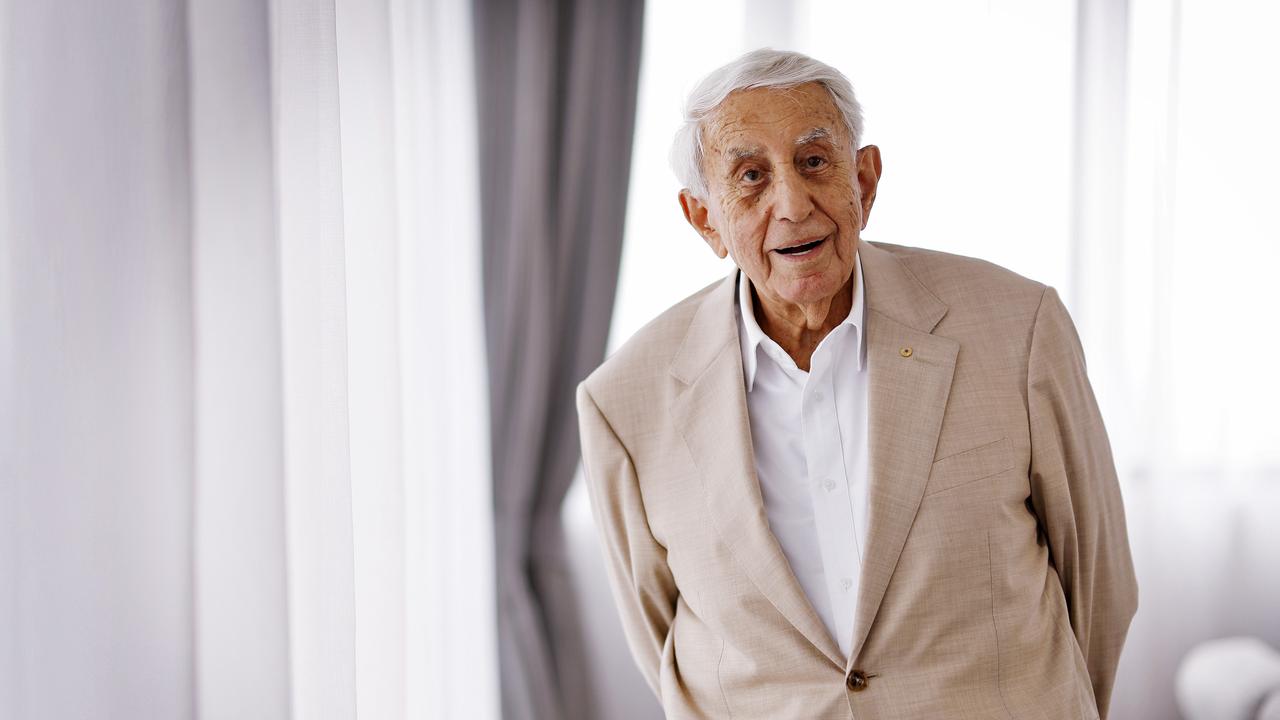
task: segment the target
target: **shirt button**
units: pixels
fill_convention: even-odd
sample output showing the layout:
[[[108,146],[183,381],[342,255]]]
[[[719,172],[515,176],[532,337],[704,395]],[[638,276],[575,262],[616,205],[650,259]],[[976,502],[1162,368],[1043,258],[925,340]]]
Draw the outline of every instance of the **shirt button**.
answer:
[[[821,402],[823,399],[823,393],[814,391],[812,398],[816,402]]]
[[[846,592],[850,590],[852,585],[852,579],[847,577],[841,579],[841,585]]]
[[[822,481],[822,486],[829,492],[834,490],[836,486],[835,482],[832,479],[828,478]]]

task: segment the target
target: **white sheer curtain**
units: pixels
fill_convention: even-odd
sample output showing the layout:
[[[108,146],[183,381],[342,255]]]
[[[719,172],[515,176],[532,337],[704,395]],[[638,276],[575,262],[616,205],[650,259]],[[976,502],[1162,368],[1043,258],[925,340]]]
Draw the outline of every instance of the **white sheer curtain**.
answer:
[[[1195,644],[1224,636],[1252,635],[1280,649],[1280,424],[1280,379],[1274,371],[1280,340],[1270,327],[1277,309],[1274,270],[1280,262],[1280,227],[1273,208],[1280,193],[1280,141],[1273,129],[1280,123],[1280,84],[1274,82],[1280,51],[1272,36],[1280,21],[1280,7],[1243,0],[1128,0],[1126,29],[1093,48],[1100,77],[1124,79],[1093,108],[1112,137],[1106,175],[1094,188],[1112,197],[1089,221],[1098,231],[1079,235],[1073,281],[1082,340],[1090,352],[1090,371],[1110,432],[1124,488],[1141,600],[1120,668],[1115,705],[1116,717],[1175,717],[1177,711],[1172,696],[1176,666]],[[1102,16],[1117,12],[1116,4],[1087,3]]]
[[[0,502],[0,718],[496,718],[498,713],[492,578],[492,526],[483,357],[469,10],[465,2],[254,0],[123,3],[107,11],[83,2],[0,3]]]

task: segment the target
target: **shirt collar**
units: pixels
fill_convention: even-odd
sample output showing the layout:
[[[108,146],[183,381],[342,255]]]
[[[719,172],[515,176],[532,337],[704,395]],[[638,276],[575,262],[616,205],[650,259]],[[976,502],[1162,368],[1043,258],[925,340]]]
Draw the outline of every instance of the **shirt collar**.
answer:
[[[747,393],[752,390],[758,365],[758,353],[763,345],[779,353],[784,352],[760,327],[754,315],[750,281],[743,272],[739,271],[737,301],[740,345],[743,362],[743,370]],[[853,295],[850,313],[841,323],[855,328],[857,368],[860,372],[864,368],[863,352],[865,320],[864,285],[860,253],[855,255]]]

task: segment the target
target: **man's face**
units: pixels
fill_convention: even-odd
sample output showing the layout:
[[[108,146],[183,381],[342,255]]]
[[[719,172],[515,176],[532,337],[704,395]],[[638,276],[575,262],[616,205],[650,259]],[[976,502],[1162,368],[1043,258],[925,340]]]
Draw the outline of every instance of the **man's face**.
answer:
[[[847,283],[853,270],[859,234],[869,215],[880,170],[879,151],[872,145],[854,153],[847,129],[827,90],[817,82],[786,89],[760,88],[731,93],[703,127],[704,167],[709,193],[704,203],[687,191],[681,193],[681,204],[689,221],[721,258],[729,254],[769,305],[811,305],[830,301]]]

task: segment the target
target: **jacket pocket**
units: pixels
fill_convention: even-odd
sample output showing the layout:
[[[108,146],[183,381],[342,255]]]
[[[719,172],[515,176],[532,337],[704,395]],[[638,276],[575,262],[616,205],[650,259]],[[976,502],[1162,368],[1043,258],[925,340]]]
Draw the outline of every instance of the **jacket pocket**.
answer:
[[[1008,437],[1003,437],[998,440],[983,444],[938,460],[933,463],[925,495],[931,495],[992,477],[1010,469],[1014,466],[1013,451]]]

